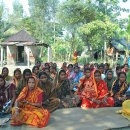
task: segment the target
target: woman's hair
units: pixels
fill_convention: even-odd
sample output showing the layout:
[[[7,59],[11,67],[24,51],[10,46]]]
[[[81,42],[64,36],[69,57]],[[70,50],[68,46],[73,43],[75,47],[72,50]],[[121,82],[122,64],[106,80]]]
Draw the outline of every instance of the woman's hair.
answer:
[[[7,67],[3,67],[2,70],[2,75],[4,70],[5,68],[9,73],[9,69]]]
[[[71,64],[69,64],[67,68],[69,68],[71,66],[73,69],[73,65]]]
[[[128,64],[124,64],[123,68],[124,67],[129,65]]]
[[[48,70],[50,73],[50,69],[48,68],[44,68],[43,71]]]
[[[104,66],[105,65],[101,64],[98,66],[98,70],[101,66],[102,67],[104,68]]]
[[[30,79],[34,79],[34,81],[36,81],[34,77],[32,76],[27,79],[27,84],[29,80]]]
[[[21,72],[20,68],[16,68],[14,71],[14,76],[16,72],[19,72],[21,75]]]
[[[23,72],[23,77],[25,77],[25,75],[28,71],[31,75],[31,70],[29,69],[25,69]]]
[[[0,74],[0,79],[1,77],[4,81],[4,86],[6,82],[4,77],[1,75]]]
[[[91,69],[89,68],[85,68],[84,71],[85,73],[88,69],[91,73]]]
[[[125,72],[120,72],[118,75],[119,78],[121,74],[124,74],[126,78],[127,78],[127,77]]]
[[[116,69],[116,71],[121,69],[121,66],[117,66]]]
[[[106,65],[108,68],[109,66],[109,64],[107,63],[103,64]]]
[[[36,67],[39,71],[39,67],[38,66],[34,66],[32,69],[33,74],[35,69]]]
[[[40,72],[38,76],[40,80],[41,75],[45,75],[48,79],[48,76],[46,72],[42,71],[43,72]]]
[[[97,73],[100,73],[101,76],[101,71],[99,70],[95,70],[94,75]]]
[[[106,69],[105,74],[105,75],[110,72],[112,72],[112,73],[114,72],[110,69]]]
[[[59,77],[61,73],[65,73],[66,75],[66,71],[62,69],[59,71]]]

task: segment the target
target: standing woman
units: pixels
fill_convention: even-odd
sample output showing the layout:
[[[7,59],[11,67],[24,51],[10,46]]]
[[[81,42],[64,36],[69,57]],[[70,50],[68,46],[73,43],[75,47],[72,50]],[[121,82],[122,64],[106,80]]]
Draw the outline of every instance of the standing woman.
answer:
[[[106,83],[109,91],[110,91],[113,83],[116,79],[114,76],[113,71],[112,70],[108,70],[106,74],[106,76],[104,80]]]
[[[15,106],[12,110],[12,114],[11,125],[14,126],[18,126],[24,124],[25,124],[38,127],[39,128],[41,128],[47,125],[50,115],[50,113],[46,110],[42,108],[42,103],[43,91],[39,88],[37,86],[37,79],[36,79],[33,77],[29,77],[27,81],[27,84],[21,92],[17,99],[16,98]]]
[[[15,100],[16,99],[15,92],[15,85],[11,83],[7,85],[6,86],[6,82],[3,76],[1,74],[0,77],[0,112],[7,112],[9,107],[10,111],[11,111],[12,108]],[[4,105],[7,103],[9,105],[11,106],[9,106]],[[3,106],[6,106],[6,109],[5,107],[3,111]],[[8,103],[9,102],[11,103]]]
[[[129,86],[126,80],[126,73],[124,72],[120,72],[118,75],[118,76],[117,80],[114,81],[111,89],[110,94],[114,99],[115,103],[114,106],[122,106],[122,103],[128,98],[125,96],[127,89],[128,91]]]
[[[21,79],[20,80],[16,89],[16,96],[18,96],[22,90],[24,88],[29,77],[32,76],[31,70],[29,69],[25,69],[23,72],[23,78]]]
[[[21,70],[18,68],[14,70],[14,74],[12,78],[10,80],[11,84],[12,82],[16,87],[17,88],[19,82],[22,77]]]
[[[56,90],[54,86],[53,81],[52,83],[49,79],[49,77],[46,72],[40,72],[39,75],[39,81],[40,79],[39,83],[39,87],[43,90],[44,94],[44,96],[42,104],[43,108],[44,108],[50,111],[51,112],[52,112],[57,109],[58,105],[59,107],[60,99],[57,98],[57,95]]]
[[[67,79],[66,75],[66,71],[64,70],[60,70],[58,76],[57,74],[57,78],[55,80],[55,84],[58,98],[59,98],[61,102],[60,103],[59,108],[64,108],[73,107],[78,106],[76,105],[80,102],[79,101],[77,97],[76,95],[75,97],[72,91],[73,88],[72,87],[69,80]]]
[[[2,72],[2,74],[6,81],[9,81],[11,78],[11,76],[9,76],[9,71],[7,67],[3,67]]]

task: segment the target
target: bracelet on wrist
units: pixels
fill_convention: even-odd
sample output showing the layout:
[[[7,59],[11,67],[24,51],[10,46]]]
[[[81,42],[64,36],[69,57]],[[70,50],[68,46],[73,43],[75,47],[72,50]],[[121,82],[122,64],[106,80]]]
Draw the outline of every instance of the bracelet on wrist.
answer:
[[[19,109],[19,107],[14,107],[15,109]]]

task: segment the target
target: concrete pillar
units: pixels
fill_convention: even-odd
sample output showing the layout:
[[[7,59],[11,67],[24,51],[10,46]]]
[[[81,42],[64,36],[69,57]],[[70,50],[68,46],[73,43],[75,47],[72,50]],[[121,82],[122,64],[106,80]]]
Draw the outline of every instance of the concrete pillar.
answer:
[[[1,67],[3,67],[3,46],[1,46]]]
[[[48,46],[48,62],[51,62],[52,58],[52,51],[50,46]]]

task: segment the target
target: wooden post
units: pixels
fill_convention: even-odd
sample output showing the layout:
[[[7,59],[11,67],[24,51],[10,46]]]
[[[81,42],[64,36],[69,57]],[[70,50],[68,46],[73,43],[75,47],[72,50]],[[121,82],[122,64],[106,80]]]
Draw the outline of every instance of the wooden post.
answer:
[[[118,61],[118,51],[116,49],[116,61]]]
[[[30,49],[28,45],[27,48],[27,53],[28,51],[27,56],[27,63],[29,69],[30,66]]]
[[[3,67],[3,46],[1,46],[1,67]]]

